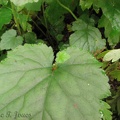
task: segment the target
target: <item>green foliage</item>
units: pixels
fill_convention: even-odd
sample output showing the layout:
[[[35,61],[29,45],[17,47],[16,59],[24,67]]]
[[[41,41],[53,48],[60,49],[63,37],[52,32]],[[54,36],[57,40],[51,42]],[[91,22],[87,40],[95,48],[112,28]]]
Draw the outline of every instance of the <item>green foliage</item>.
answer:
[[[120,48],[120,2],[116,0],[0,0],[0,77],[0,119],[3,120],[9,119],[24,120],[68,120],[120,120],[120,104],[119,100],[120,96]],[[9,112],[10,117],[6,118],[6,114]],[[20,118],[14,114],[20,114]],[[21,116],[21,114],[27,114],[27,116]]]
[[[110,75],[115,78],[119,81],[120,81],[120,70],[115,70],[111,72]]]
[[[120,32],[120,20],[119,22],[120,16],[120,6],[119,8],[120,4],[120,1],[114,0],[110,1],[112,0],[102,0],[100,3],[100,5],[104,14],[109,20],[112,25],[112,28]],[[108,3],[109,1],[109,5]]]
[[[93,3],[95,1],[93,0],[80,0],[80,3],[82,10],[89,9]]]
[[[8,2],[8,0],[0,0],[0,5],[6,5]]]
[[[38,0],[38,2],[29,3],[25,4],[25,8],[30,11],[39,11],[42,4],[44,0]]]
[[[0,49],[2,50],[6,50],[4,49],[8,50],[9,49],[13,49],[18,46],[22,44],[23,40],[24,39],[20,36],[16,36],[16,34],[17,34],[15,30],[12,29],[7,31],[1,36]]]
[[[67,51],[63,51],[61,52],[60,52],[57,54],[56,63],[63,63],[70,58],[70,55],[65,52]]]
[[[31,31],[31,25],[27,22],[30,21],[29,18],[29,16],[24,14],[17,14],[17,20],[18,20],[21,27],[22,27],[23,31]]]
[[[105,29],[105,36],[108,37],[108,41],[111,46],[112,46],[116,45],[119,41],[120,34],[117,30],[113,29],[112,25],[108,19],[103,15],[99,21],[99,27],[104,27]],[[106,22],[107,20],[107,24]]]
[[[108,106],[104,106],[104,109],[101,109],[102,103],[101,105],[100,100],[109,95],[110,95],[108,81],[108,79],[101,69],[99,68],[101,64],[92,57],[88,52],[82,51],[77,48],[67,48],[66,52],[62,51],[57,54],[56,62],[62,64],[57,64],[56,69],[52,69],[52,63],[54,58],[52,48],[42,44],[38,45],[30,45],[20,46],[12,51],[8,53],[8,58],[1,62],[0,67],[0,97],[1,95],[0,104],[1,104],[0,109],[0,113],[6,113],[8,109],[9,111],[13,112],[17,110],[21,113],[31,113],[31,119],[36,120],[40,118],[42,120],[59,120],[66,119],[73,120],[73,119],[77,120],[81,119],[82,120],[88,119],[89,120],[94,120],[92,119],[100,120],[100,109],[103,113],[107,110]],[[70,58],[64,59],[64,63],[60,61],[62,60],[66,53]],[[89,71],[86,74],[86,69]],[[98,77],[98,79],[95,78]]]
[[[88,25],[84,22],[81,20],[77,20],[79,21],[75,21],[73,24],[72,30],[75,31],[70,37],[70,45],[72,46],[76,46],[83,49],[87,50],[91,52],[95,52],[96,50],[103,49],[105,46],[105,39],[104,41],[101,37],[101,35],[98,29],[94,27]]]
[[[116,50],[112,50],[107,53],[104,57],[103,59],[104,61],[108,61],[112,60],[112,62],[114,62],[118,60],[119,58],[120,60],[120,49],[114,49]]]
[[[25,41],[26,43],[35,44],[37,42],[37,38],[35,34],[36,33],[31,32],[27,32],[24,36],[25,37]]]
[[[47,8],[45,12],[46,17],[49,21],[50,23],[54,25],[54,23],[55,23],[59,20],[62,15],[63,17],[63,14],[67,13],[67,10],[62,7],[57,1],[60,1],[58,0],[52,0],[52,1],[48,7]],[[60,0],[61,3],[65,5],[65,6],[71,8],[69,9],[74,9],[74,7],[75,5],[77,2],[75,2],[75,4],[73,4],[72,5],[72,1],[74,1],[76,0],[66,0],[68,1],[64,0]]]
[[[11,20],[12,16],[12,13],[10,9],[3,7],[1,7],[0,10],[0,30],[4,24],[8,24]]]
[[[116,110],[119,117],[120,113],[120,88],[118,88],[118,92],[114,95],[113,99],[107,102],[111,105],[112,111],[112,112],[116,114]],[[113,118],[114,118],[114,117],[113,116]]]

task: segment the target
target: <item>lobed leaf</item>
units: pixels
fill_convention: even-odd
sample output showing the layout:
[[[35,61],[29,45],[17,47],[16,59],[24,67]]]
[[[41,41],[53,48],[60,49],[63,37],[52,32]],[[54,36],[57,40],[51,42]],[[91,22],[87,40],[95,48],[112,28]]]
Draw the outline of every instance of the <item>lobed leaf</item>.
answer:
[[[16,34],[17,34],[15,30],[11,29],[7,31],[1,36],[0,47],[1,50],[5,50],[6,48],[6,50],[11,49],[13,49],[19,45],[21,45],[23,41],[23,38],[20,36],[16,36]]]
[[[101,0],[100,2],[99,0],[99,5],[102,9],[103,13],[107,18],[107,20],[108,18],[111,24],[113,29],[118,31],[119,33],[120,31],[120,6],[119,8],[120,4],[120,1],[116,0]]]
[[[116,30],[113,28],[111,23],[107,17],[104,16],[106,15],[102,15],[101,19],[99,21],[99,27],[104,27],[105,29],[105,34],[106,38],[108,38],[109,45],[114,46],[119,42],[120,32]],[[106,21],[107,21],[107,22],[106,23]]]
[[[104,41],[101,37],[101,34],[97,28],[87,25],[86,23],[81,20],[77,20],[79,21],[75,21],[73,24],[73,28],[72,26],[73,31],[75,31],[70,37],[70,45],[72,46],[76,46],[82,49],[87,50],[91,52],[95,52],[97,50],[103,49],[105,46],[105,39]]]
[[[107,104],[102,110],[101,98],[102,99],[110,95],[108,81],[108,79],[103,71],[99,68],[101,65],[97,60],[88,53],[82,50],[75,48],[70,47],[65,50],[66,54],[71,56],[62,63],[56,63],[56,69],[53,70],[53,65],[52,65],[54,58],[52,48],[42,44],[39,45],[30,45],[20,46],[13,50],[8,53],[8,58],[1,62],[0,65],[0,114],[4,114],[8,111],[10,111],[11,119],[22,120],[74,120],[72,119],[79,120],[101,120],[100,110],[105,111],[109,108]],[[15,119],[15,113],[22,114],[28,114],[28,116],[20,117],[16,116]],[[6,120],[5,115],[1,120]]]

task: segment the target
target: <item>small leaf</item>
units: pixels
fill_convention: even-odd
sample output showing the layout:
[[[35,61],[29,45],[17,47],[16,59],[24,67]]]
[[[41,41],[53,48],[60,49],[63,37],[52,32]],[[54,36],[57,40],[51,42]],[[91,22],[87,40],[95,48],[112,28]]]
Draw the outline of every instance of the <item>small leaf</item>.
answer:
[[[111,117],[112,113],[112,112],[108,110],[109,109],[110,109],[110,104],[109,106],[106,102],[102,101],[101,100],[102,108],[100,111],[102,120],[112,120],[112,115]],[[108,109],[107,109],[105,108],[109,108]]]
[[[99,3],[98,2],[100,1],[96,0],[80,0],[80,5],[83,11],[86,9],[90,9],[91,7],[92,6],[96,13],[99,13],[99,6],[98,8]],[[104,1],[105,0],[103,0],[103,1]]]
[[[99,59],[102,58],[106,55],[105,54],[109,52],[111,50],[107,50],[105,51],[104,51],[100,53],[96,56],[98,60]]]
[[[8,50],[9,49],[13,49],[19,45],[21,45],[23,41],[23,38],[20,36],[16,36],[16,34],[17,34],[15,30],[11,29],[7,31],[1,36],[0,49],[2,50],[6,50],[4,49]]]
[[[7,8],[1,7],[0,10],[0,30],[4,24],[8,24],[11,20],[12,18],[12,14],[11,10]]]
[[[114,49],[116,50],[112,50],[107,53],[104,57],[103,59],[104,61],[108,61],[112,60],[112,62],[114,62],[118,60],[119,58],[120,60],[120,49]]]
[[[31,27],[29,23],[27,22],[31,20],[28,16],[29,15],[21,14],[17,14],[17,20],[18,20],[20,25],[23,30],[23,31],[27,31],[29,28],[30,27]]]
[[[72,26],[73,31],[75,31],[70,37],[70,44],[71,46],[75,46],[85,50],[87,50],[91,52],[95,52],[97,50],[103,49],[105,46],[105,40],[101,38],[101,34],[97,28],[87,25],[86,23],[81,20],[77,20],[79,21],[75,21],[73,24],[73,28]]]
[[[65,52],[66,51],[62,51],[57,54],[56,63],[63,63],[70,58],[70,55]]]
[[[89,9],[92,5],[94,1],[95,0],[80,0],[80,3],[82,10]]]
[[[33,44],[37,42],[37,38],[35,33],[33,32],[28,32],[24,35],[25,39],[25,42],[31,44]]]
[[[119,81],[120,81],[120,70],[115,70],[111,72],[110,71],[110,75]]]

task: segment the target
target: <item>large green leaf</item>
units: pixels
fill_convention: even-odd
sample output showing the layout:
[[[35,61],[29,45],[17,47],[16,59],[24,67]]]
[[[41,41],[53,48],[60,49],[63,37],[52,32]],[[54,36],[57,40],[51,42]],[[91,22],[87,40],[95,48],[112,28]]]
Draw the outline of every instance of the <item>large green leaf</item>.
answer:
[[[27,4],[28,3],[32,3],[40,1],[38,0],[9,0],[12,2],[17,6],[21,6]]]
[[[1,7],[0,10],[0,30],[4,24],[8,24],[12,18],[12,13],[10,9],[3,7]]]
[[[87,50],[91,52],[95,52],[97,50],[103,49],[105,46],[105,39],[104,41],[101,37],[101,34],[97,28],[90,26],[81,20],[77,20],[79,21],[75,21],[73,24],[73,28],[72,26],[73,31],[75,31],[70,37],[70,45],[72,46],[76,46],[83,49]]]
[[[14,29],[11,29],[7,31],[1,36],[0,47],[1,50],[5,50],[6,48],[6,50],[11,49],[13,49],[18,46],[22,44],[23,42],[23,38],[20,36],[16,36],[17,33],[16,32]]]
[[[7,59],[1,62],[0,67],[0,114],[5,114],[10,111],[11,119],[12,120],[15,116],[17,120],[74,120],[101,120],[101,111],[102,113],[102,118],[104,115],[104,111],[106,111],[109,106],[102,108],[102,103],[101,105],[100,100],[110,95],[108,81],[108,79],[103,71],[99,67],[102,65],[97,61],[88,52],[82,51],[77,48],[69,48],[64,51],[56,56],[61,56],[66,54],[70,56],[63,62],[57,62],[57,64],[52,65],[54,58],[52,48],[42,44],[39,45],[30,45],[20,46],[12,51],[9,52]],[[19,117],[14,115],[18,113],[21,114],[28,114],[25,116]],[[6,120],[5,116],[2,120]]]

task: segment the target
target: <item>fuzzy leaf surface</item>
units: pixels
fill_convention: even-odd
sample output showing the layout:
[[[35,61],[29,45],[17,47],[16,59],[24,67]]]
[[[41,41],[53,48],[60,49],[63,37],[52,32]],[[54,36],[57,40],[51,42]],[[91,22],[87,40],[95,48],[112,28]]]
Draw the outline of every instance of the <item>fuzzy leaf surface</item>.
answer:
[[[108,79],[103,71],[99,68],[101,65],[97,60],[88,53],[84,51],[79,50],[78,48],[74,48],[70,47],[66,49],[66,54],[70,54],[70,58],[65,61],[61,63],[56,64],[56,69],[52,69],[53,65],[52,65],[54,58],[52,48],[42,44],[40,45],[30,45],[20,46],[12,51],[8,53],[8,58],[1,62],[0,65],[0,114],[4,114],[8,111],[11,111],[12,120],[16,111],[20,114],[24,113],[28,113],[29,117],[23,119],[26,120],[74,120],[72,119],[79,120],[101,120],[100,110],[102,110],[102,104],[100,104],[100,100],[110,95],[108,81]],[[103,107],[105,111],[109,107]],[[20,120],[17,117],[16,120]],[[6,120],[6,118],[1,119]]]
[[[14,29],[11,29],[7,31],[1,36],[0,48],[1,50],[5,50],[6,48],[6,50],[11,49],[13,49],[19,45],[21,45],[23,41],[23,38],[20,36],[16,36],[17,33],[16,32]]]
[[[12,14],[11,10],[7,8],[1,7],[0,10],[0,30],[4,24],[8,24],[12,18]]]
[[[73,28],[72,26],[73,31],[75,31],[70,37],[70,45],[72,46],[76,46],[82,49],[87,50],[91,52],[95,52],[97,50],[103,49],[105,46],[105,39],[104,41],[101,37],[101,34],[97,28],[90,26],[83,21],[81,20],[77,20],[79,21],[75,21],[73,24]]]

